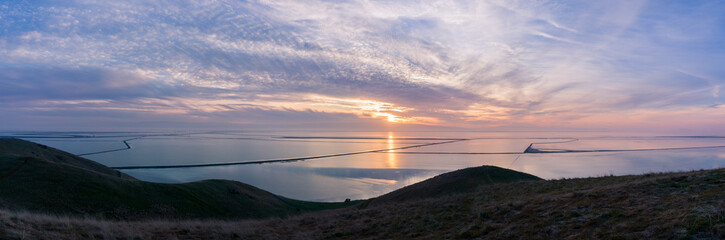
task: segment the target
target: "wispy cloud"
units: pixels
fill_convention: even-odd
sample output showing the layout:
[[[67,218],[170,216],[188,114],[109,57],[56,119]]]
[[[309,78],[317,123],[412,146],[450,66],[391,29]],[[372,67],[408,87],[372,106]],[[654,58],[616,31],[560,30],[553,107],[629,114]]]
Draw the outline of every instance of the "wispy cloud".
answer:
[[[313,115],[347,114],[350,118],[452,126],[482,127],[532,124],[529,119],[541,119],[549,126],[577,119],[588,119],[604,112],[623,112],[644,114],[675,109],[697,109],[722,103],[720,88],[725,82],[725,73],[718,63],[725,61],[724,3],[714,2],[669,3],[637,1],[577,2],[552,1],[219,1],[125,1],[5,2],[0,5],[0,74],[2,110],[37,115],[44,111],[122,112],[130,118],[158,118],[150,115],[175,115],[174,119],[225,119],[221,115],[258,109],[256,116],[276,112],[296,112]],[[274,122],[260,116],[260,121]]]

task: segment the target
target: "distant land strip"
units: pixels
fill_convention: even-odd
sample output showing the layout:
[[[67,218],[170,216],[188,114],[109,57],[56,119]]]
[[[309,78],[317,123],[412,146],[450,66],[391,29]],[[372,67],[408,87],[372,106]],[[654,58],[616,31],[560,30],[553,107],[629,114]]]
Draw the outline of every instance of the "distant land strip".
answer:
[[[326,137],[322,136],[318,137],[296,136],[283,136],[278,138],[289,139],[328,139],[351,140],[384,140],[388,139],[393,140],[460,140],[471,140],[467,138],[442,138],[420,137],[411,137],[409,138],[405,137],[399,138],[377,137]]]
[[[154,169],[177,168],[209,167],[216,166],[241,165],[258,164],[270,163],[289,162],[302,161],[307,160],[342,156],[355,155],[359,154],[381,152],[421,147],[435,145],[464,141],[468,140],[470,139],[456,139],[447,141],[422,144],[402,147],[373,150],[354,152],[334,154],[313,156],[292,158],[262,160],[238,162],[214,163],[193,164],[177,165],[163,165],[141,166],[130,166],[110,167],[113,169],[117,169],[121,170],[126,169]]]
[[[534,153],[532,154],[541,153],[578,153],[601,152],[622,152],[645,151],[650,151],[673,150],[677,150],[700,149],[721,148],[725,148],[725,145],[720,145],[718,146],[709,146],[687,147],[681,147],[659,148],[633,149],[613,149],[591,150],[578,150],[556,149],[544,149],[544,150],[532,148],[527,149],[527,150],[531,149],[532,152],[525,152],[528,153]]]
[[[526,154],[523,152],[395,152],[395,154],[429,154],[450,155],[509,155],[522,154]]]
[[[725,145],[717,146],[684,147],[662,148],[634,149],[612,149],[590,150],[578,150],[556,149],[549,149],[543,150],[534,148],[530,146],[523,152],[394,152],[397,154],[422,154],[455,155],[505,155],[528,154],[542,154],[565,153],[584,153],[607,152],[623,152],[646,151],[680,150],[701,149],[721,148],[725,148]]]

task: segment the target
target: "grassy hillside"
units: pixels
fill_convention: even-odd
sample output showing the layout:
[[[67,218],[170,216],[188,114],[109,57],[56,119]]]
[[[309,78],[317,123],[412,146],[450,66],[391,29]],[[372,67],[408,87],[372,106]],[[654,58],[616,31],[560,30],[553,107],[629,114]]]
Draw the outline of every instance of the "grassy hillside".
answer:
[[[383,204],[362,210],[347,210],[326,214],[311,214],[284,221],[267,221],[258,223],[253,232],[248,229],[238,229],[233,233],[252,238],[292,238],[300,236],[310,236],[314,238],[359,239],[363,238],[376,239],[402,238],[451,239],[481,238],[488,239],[725,239],[725,169],[680,173],[671,173],[543,181],[524,181],[509,183],[483,185],[470,192],[420,200]]]
[[[211,217],[218,213],[219,219],[191,220],[104,220],[92,217],[60,217],[36,212],[0,210],[0,238],[87,239],[238,239],[463,239],[472,238],[495,239],[725,239],[725,169],[704,170],[691,172],[648,174],[644,175],[553,180],[543,181],[531,175],[494,167],[484,166],[448,173],[377,198],[356,207],[305,213],[290,217],[253,220],[221,220],[229,215],[215,208],[224,204],[251,201],[239,199],[248,195],[268,202],[257,205],[270,211],[288,212],[293,209],[314,204],[281,199],[260,190],[238,183],[223,181],[211,181],[174,185],[145,183],[122,177],[103,175],[102,179],[114,178],[118,188],[111,191],[131,195],[135,197],[116,196],[143,206],[131,209],[152,209],[145,216],[167,212],[181,213],[181,209],[167,209],[179,206],[192,209],[204,209],[205,215],[188,215]],[[24,175],[22,168],[1,181],[0,189],[13,186],[3,181]],[[21,163],[17,156],[13,163],[0,169],[0,177]],[[139,195],[161,202],[167,208],[154,208]],[[73,169],[49,170],[58,174],[74,175]],[[207,196],[240,196],[217,201]],[[240,186],[239,195],[229,191],[229,186]],[[87,196],[95,201],[109,194],[99,190],[100,197]],[[48,162],[35,159],[39,165],[32,168],[41,167]],[[106,183],[98,188],[107,189],[115,185]],[[6,203],[7,190],[0,195]],[[125,185],[142,184],[130,189]],[[17,180],[16,185],[24,185],[23,181]],[[67,201],[62,198],[55,199],[60,202]],[[101,204],[100,209],[109,208]],[[60,192],[68,190],[63,186]],[[52,182],[56,185],[68,184]]]
[[[478,167],[468,168],[442,174],[427,180],[403,188],[381,196],[371,201],[373,205],[395,202],[407,201],[419,199],[440,197],[458,193],[472,192],[481,186],[499,183],[505,183],[521,181],[542,180],[541,178],[528,174],[498,167],[492,166],[482,166]]]
[[[725,169],[703,171],[545,181],[524,181],[509,183],[482,185],[473,191],[440,197],[384,204],[363,208],[348,208],[304,214],[282,219],[252,220],[245,221],[193,220],[109,221],[84,218],[57,217],[34,213],[0,211],[0,238],[27,237],[61,239],[92,238],[103,239],[170,239],[174,238],[189,239],[391,239],[411,238],[432,239],[455,238],[518,239],[725,239]]]
[[[18,139],[10,138],[0,138],[0,156],[3,160],[9,160],[18,158],[27,159],[40,159],[48,162],[68,165],[87,170],[103,174],[129,179],[133,179],[132,177],[93,161],[62,151],[42,145]],[[1,164],[12,164],[12,162],[4,162]]]
[[[315,203],[287,199],[243,183],[223,180],[210,180],[181,184],[169,184],[153,183],[141,181],[89,160],[45,146],[17,139],[0,139],[0,207],[7,209],[23,209],[35,212],[76,215],[117,219],[172,218],[258,218],[274,216],[285,216],[310,211],[348,206],[357,203]]]

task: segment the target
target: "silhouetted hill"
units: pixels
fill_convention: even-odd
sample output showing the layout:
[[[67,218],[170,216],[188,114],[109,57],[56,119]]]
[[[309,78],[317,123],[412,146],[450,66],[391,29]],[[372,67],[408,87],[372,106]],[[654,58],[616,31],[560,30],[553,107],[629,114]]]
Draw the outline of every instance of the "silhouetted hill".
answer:
[[[381,196],[372,200],[372,204],[376,205],[393,202],[399,202],[419,199],[440,197],[460,193],[473,192],[480,186],[498,183],[505,183],[521,181],[543,180],[533,175],[493,166],[481,166],[479,167],[473,167],[442,174],[432,178],[403,188]]]
[[[666,239],[725,239],[725,169],[706,170],[687,172],[554,180],[543,181],[532,175],[495,167],[485,166],[454,171],[379,197],[356,207],[306,213],[290,217],[240,221],[229,218],[289,215],[299,208],[303,211],[342,206],[289,200],[237,182],[213,180],[184,184],[155,184],[98,172],[64,163],[19,155],[0,152],[0,200],[5,210],[0,210],[0,239],[34,238],[41,239],[362,239]],[[135,219],[160,217],[205,217],[205,220],[173,219],[127,221],[128,217]],[[88,217],[60,217],[43,212],[69,212],[92,215]],[[106,220],[92,217],[99,211],[102,216],[116,216],[122,220]],[[51,150],[38,156],[54,156],[56,150]],[[20,211],[12,205],[33,210],[29,212]],[[24,160],[28,160],[25,166],[18,168]],[[38,150],[30,146],[25,146],[32,151]]]
[[[93,161],[59,150],[43,145],[31,142],[13,138],[0,138],[0,156],[4,160],[12,158],[33,159],[42,160],[51,163],[56,163],[68,165],[102,174],[119,177],[127,179],[133,179],[132,177]]]
[[[46,146],[18,139],[0,139],[0,207],[7,209],[23,209],[35,212],[78,215],[120,219],[169,218],[258,218],[274,216],[285,216],[302,212],[346,206],[356,203],[318,203],[301,201],[284,198],[243,183],[224,180],[209,180],[180,184],[166,184],[141,181],[92,161]]]

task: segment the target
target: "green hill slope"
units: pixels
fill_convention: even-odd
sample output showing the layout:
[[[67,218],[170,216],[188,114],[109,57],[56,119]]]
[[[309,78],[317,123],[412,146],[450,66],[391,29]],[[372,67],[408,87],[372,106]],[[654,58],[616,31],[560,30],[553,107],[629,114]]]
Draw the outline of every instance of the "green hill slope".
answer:
[[[183,219],[126,221],[71,217],[59,217],[36,212],[14,212],[0,209],[0,239],[34,238],[39,239],[251,239],[717,239],[725,239],[725,168],[687,172],[554,180],[545,181],[524,173],[486,166],[451,172],[374,199],[365,207],[342,208],[323,212],[311,212],[281,219],[246,220],[242,221],[210,219],[200,221]],[[206,181],[187,184],[154,184],[92,171],[62,163],[15,155],[1,154],[0,177],[9,176],[0,180],[0,204],[36,203],[39,210],[44,209],[38,200],[14,198],[13,194],[27,197],[51,191],[41,202],[59,205],[51,208],[67,211],[70,205],[73,212],[94,215],[94,209],[102,209],[103,215],[138,218],[153,216],[181,216],[235,218],[241,216],[224,212],[226,205],[243,204],[230,210],[253,217],[302,211],[340,206],[287,200],[243,184],[229,181]],[[87,179],[58,182],[76,174]],[[86,206],[68,202],[83,201],[98,205]],[[32,179],[28,177],[35,177],[46,182],[28,184]],[[57,177],[39,177],[44,170]],[[38,190],[23,190],[37,185]],[[26,166],[20,167],[24,159],[28,159]],[[111,207],[119,203],[125,208]]]
[[[463,169],[443,174],[432,178],[403,188],[381,196],[372,200],[372,204],[376,205],[391,202],[397,202],[428,198],[434,198],[459,193],[471,192],[475,191],[478,187],[498,183],[505,183],[521,181],[542,180],[542,179],[533,175],[493,166],[482,166]]]
[[[68,165],[87,170],[103,174],[115,176],[129,179],[133,179],[132,177],[98,163],[72,154],[39,144],[14,138],[0,138],[0,155],[3,159],[10,158],[40,159],[48,162]]]
[[[0,139],[0,207],[7,209],[24,209],[36,212],[93,216],[120,219],[169,218],[258,218],[274,216],[285,216],[310,211],[348,206],[357,203],[317,203],[300,201],[284,198],[243,183],[223,180],[210,180],[181,184],[168,184],[144,182],[89,160],[49,147],[18,139]]]
[[[312,239],[725,239],[725,168],[703,171],[543,181],[524,181],[482,185],[470,192],[412,201],[391,202],[365,208],[349,208],[303,214],[283,219],[232,221],[157,220],[127,221],[100,220],[91,218],[64,218],[35,213],[16,213],[0,210],[0,238],[7,239],[33,238],[40,239]]]

